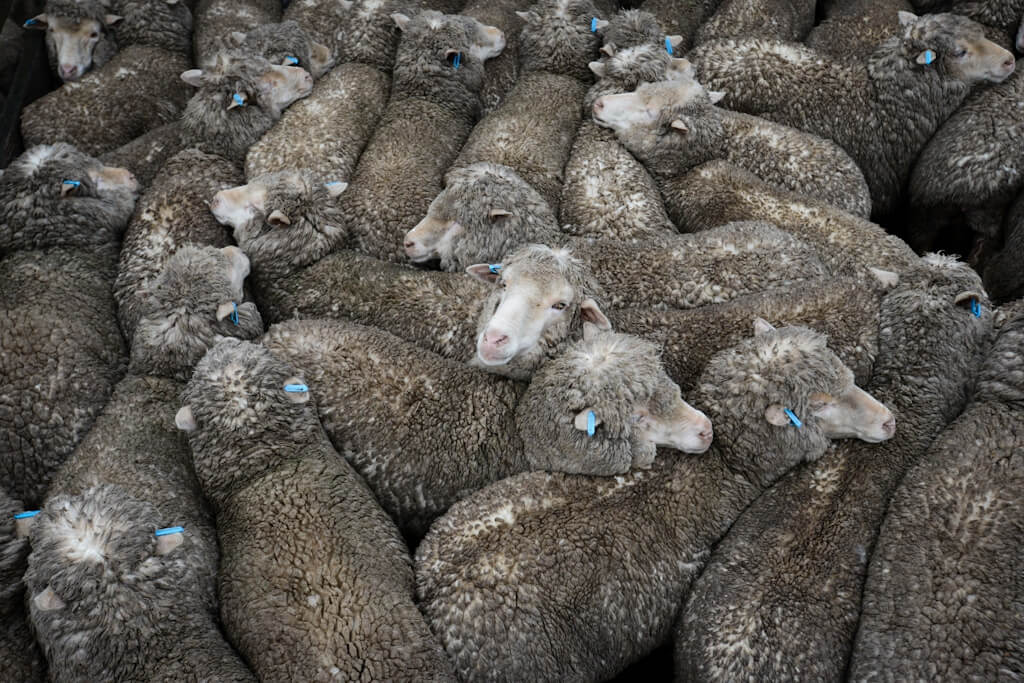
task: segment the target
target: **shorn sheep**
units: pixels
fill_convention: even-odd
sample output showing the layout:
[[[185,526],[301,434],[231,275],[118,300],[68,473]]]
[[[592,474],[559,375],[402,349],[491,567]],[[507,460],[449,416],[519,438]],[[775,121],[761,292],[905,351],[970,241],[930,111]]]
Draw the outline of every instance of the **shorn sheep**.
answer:
[[[691,680],[777,679],[793,675],[831,681],[842,677],[850,655],[860,613],[860,599],[870,551],[875,541],[890,495],[909,466],[921,456],[941,429],[962,409],[988,339],[993,315],[976,274],[964,265],[943,257],[928,257],[881,301],[877,331],[879,348],[868,389],[895,413],[895,438],[875,446],[846,441],[818,461],[796,470],[765,492],[739,516],[697,580],[679,622],[675,637],[677,671]],[[751,638],[750,624],[757,624],[757,638]]]
[[[1019,637],[1024,626],[1020,602],[1024,592],[1024,578],[1019,570],[1024,563],[1021,546],[1024,492],[1024,414],[1024,301],[1002,307],[996,314],[996,339],[979,372],[977,386],[968,408],[937,438],[924,458],[907,473],[892,499],[869,566],[857,636],[849,670],[853,681],[887,676],[894,679],[933,678],[992,680],[1013,676],[1024,669],[1024,648]]]
[[[894,208],[913,162],[930,137],[968,95],[972,84],[1003,81],[1014,69],[1013,54],[985,38],[979,25],[970,20],[953,14],[917,15],[902,13],[900,33],[882,43],[865,62],[854,65],[834,61],[802,45],[756,39],[723,41],[700,46],[688,55],[701,82],[709,89],[726,92],[723,107],[761,116],[833,140],[858,163],[870,187],[875,215],[885,215]]]
[[[216,512],[221,554],[219,592],[224,630],[259,679],[320,680],[331,678],[390,680],[452,680],[451,666],[414,604],[410,556],[396,528],[361,479],[331,446],[318,420],[316,404],[302,377],[263,347],[236,340],[224,340],[202,358],[182,396],[184,403],[174,422],[189,434],[196,474]]]
[[[657,458],[652,468],[609,478],[535,472],[506,479],[460,502],[434,524],[416,553],[417,588],[421,607],[463,679],[495,678],[513,680],[606,680],[659,645],[668,636],[682,600],[716,542],[748,503],[791,467],[822,457],[838,424],[854,425],[860,437],[878,441],[889,436],[882,426],[891,417],[887,409],[854,385],[850,371],[827,349],[824,337],[805,328],[775,328],[758,322],[761,333],[717,354],[708,365],[692,402],[709,415],[716,433],[710,449],[699,457]],[[800,417],[802,428],[793,427],[786,411]]]

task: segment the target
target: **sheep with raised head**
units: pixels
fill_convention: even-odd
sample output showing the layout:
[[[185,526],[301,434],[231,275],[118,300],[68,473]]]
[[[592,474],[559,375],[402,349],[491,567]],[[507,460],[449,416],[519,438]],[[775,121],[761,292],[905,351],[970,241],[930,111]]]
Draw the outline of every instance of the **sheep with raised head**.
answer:
[[[716,10],[698,29],[693,40],[694,46],[731,38],[760,38],[784,41],[802,41],[815,24],[816,1],[812,0],[723,0]]]
[[[964,17],[945,13],[919,17],[905,12],[900,15],[901,32],[880,44],[866,61],[855,65],[833,60],[802,45],[757,39],[729,40],[702,45],[687,56],[695,65],[698,78],[707,88],[727,93],[721,103],[727,108],[764,117],[833,140],[856,160],[870,187],[875,215],[884,215],[893,209],[907,180],[913,161],[940,125],[952,114],[978,82],[1001,82],[1014,71],[1013,54],[985,38],[980,25]]]
[[[213,72],[189,70],[181,77],[199,89],[188,105],[180,125],[191,145],[170,158],[141,199],[125,235],[115,287],[119,319],[126,337],[131,340],[138,317],[139,298],[147,282],[158,274],[167,259],[183,244],[226,246],[231,238],[209,213],[208,204],[217,191],[241,183],[241,162],[249,146],[279,118],[282,110],[295,100],[308,94],[312,86],[312,77],[301,67],[273,65],[263,58],[252,55],[222,56],[221,69]]]
[[[590,75],[585,65],[597,56],[600,40],[595,31],[596,9],[590,0],[543,0],[521,15],[525,22],[520,38],[521,46],[520,75],[500,106],[485,117],[476,125],[452,165],[454,169],[485,161],[511,167],[541,194],[556,213],[564,175],[564,169],[581,118],[580,107]]]
[[[114,301],[110,291],[116,270],[118,238],[135,204],[135,181],[126,170],[106,167],[67,144],[33,147],[12,162],[0,178],[0,289],[3,293],[0,311],[0,395],[0,477],[12,495],[30,507],[40,503],[51,476],[87,432],[126,367],[126,348],[117,326]]]
[[[402,31],[395,59],[391,96],[380,122],[356,166],[348,190],[342,198],[346,228],[353,248],[385,260],[400,261],[401,234],[420,217],[433,196],[440,190],[442,176],[470,132],[480,110],[479,92],[486,59],[500,53],[505,40],[501,31],[468,17],[424,10],[411,17],[397,13],[392,17]]]
[[[605,44],[601,51],[608,57],[588,65],[598,78],[582,100],[584,116],[565,167],[559,214],[564,232],[577,236],[614,238],[621,240],[645,240],[676,232],[668,217],[657,187],[647,171],[615,138],[612,133],[596,125],[588,115],[595,99],[606,94],[635,89],[640,83],[668,79],[692,80],[692,68],[687,61],[673,58],[667,50],[677,36],[664,36],[660,26],[650,13],[632,10],[616,14],[603,30]]]
[[[838,61],[861,63],[868,59],[880,43],[899,32],[899,12],[909,12],[914,9],[909,0],[844,0],[828,3],[825,8],[825,18],[808,33],[804,42],[808,47]]]
[[[25,577],[31,623],[49,664],[49,672],[52,680],[218,680],[244,682],[254,679],[218,631],[216,620],[202,599],[188,588],[200,579],[189,554],[195,551],[190,530],[174,526],[177,520],[116,485],[92,486],[76,496],[58,495],[51,498],[32,523],[30,538],[32,548]]]
[[[45,665],[35,640],[29,628],[25,608],[23,577],[26,567],[29,550],[25,518],[15,520],[15,515],[23,515],[25,511],[21,503],[8,495],[4,487],[0,484],[0,676],[2,680],[32,683],[46,681]]]
[[[683,175],[704,162],[721,159],[752,172],[765,182],[828,202],[849,213],[868,218],[871,212],[871,196],[864,176],[849,155],[831,141],[751,115],[726,110],[714,105],[723,97],[723,93],[709,92],[692,83],[661,82],[641,84],[635,91],[602,96],[594,101],[592,115],[596,124],[613,129],[618,139],[659,181]]]
[[[71,141],[85,153],[98,155],[111,151],[154,128],[174,120],[180,115],[189,97],[188,87],[175,77],[191,65],[188,55],[191,32],[191,15],[185,4],[163,0],[122,0],[109,8],[96,0],[89,0],[81,4],[60,0],[49,0],[46,12],[30,20],[33,28],[47,29],[48,44],[55,44],[62,78],[70,82],[26,106],[21,116],[21,131],[27,145]],[[116,25],[118,52],[114,54],[104,46],[114,46],[113,39],[103,38],[105,21]],[[103,66],[88,73],[94,50]]]
[[[376,680],[452,680],[451,667],[413,602],[413,579],[408,552],[397,530],[361,479],[331,445],[321,427],[309,388],[293,367],[273,356],[266,348],[238,340],[224,340],[212,348],[199,363],[182,397],[184,404],[175,417],[178,427],[188,432],[196,474],[216,513],[221,559],[218,582],[222,621],[227,635],[259,679],[319,680],[334,677],[355,679],[368,676]]]
[[[962,410],[989,337],[993,315],[976,274],[965,265],[943,257],[930,256],[902,277],[899,287],[883,297],[878,316],[878,353],[867,389],[890,407],[895,415],[895,438],[873,447],[851,441],[842,443],[819,461],[798,469],[763,494],[737,519],[698,579],[676,629],[676,671],[691,680],[803,677],[825,680],[840,679],[846,670],[860,615],[860,602],[869,554],[881,526],[889,497],[909,467],[921,457],[940,430]],[[751,623],[758,624],[758,637],[750,638]]]
[[[509,478],[458,502],[432,528],[416,552],[417,589],[422,609],[462,677],[513,680],[596,680],[609,678],[665,641],[683,599],[714,545],[749,502],[793,466],[822,457],[831,439],[853,426],[858,437],[877,442],[890,436],[883,425],[892,417],[887,409],[855,385],[851,373],[828,348],[824,336],[802,327],[772,328],[763,322],[759,334],[721,352],[710,361],[691,400],[709,415],[716,433],[710,449],[700,457],[656,458],[653,467],[611,479],[536,472]],[[801,416],[803,428],[792,427],[787,411]]]
[[[981,367],[969,407],[933,442],[926,456],[906,474],[890,502],[867,573],[856,641],[848,670],[851,680],[933,678],[992,680],[1024,674],[1024,648],[1019,637],[1024,621],[1020,606],[1024,590],[1021,544],[1024,494],[1024,435],[1020,428],[1024,418],[1024,301],[997,310],[995,341]]]

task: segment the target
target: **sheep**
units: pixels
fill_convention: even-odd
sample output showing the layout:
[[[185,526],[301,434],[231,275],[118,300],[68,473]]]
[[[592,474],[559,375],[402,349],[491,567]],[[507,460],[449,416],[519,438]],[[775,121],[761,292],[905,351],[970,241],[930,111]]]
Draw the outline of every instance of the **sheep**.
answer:
[[[1019,103],[1024,94],[1024,76],[1016,72],[1000,84],[984,90],[971,97],[944,123],[921,152],[910,176],[909,193],[913,205],[926,208],[952,205],[966,212],[971,228],[983,238],[998,240],[1003,211],[1024,185],[1024,168],[1019,167],[1018,160],[1024,149],[1020,139],[1024,134],[1024,125],[1019,120]]]
[[[89,69],[102,67],[116,54],[118,46],[112,26],[124,18],[109,11],[108,6],[99,0],[85,0],[73,2],[66,0],[47,0],[43,13],[24,21],[24,28],[46,31],[46,45],[51,69],[65,82],[79,80]]]
[[[597,11],[589,0],[543,0],[521,16],[526,23],[521,35],[521,73],[502,104],[476,125],[451,168],[456,169],[483,161],[506,165],[512,168],[540,193],[557,214],[564,169],[581,118],[580,106],[586,90],[583,80],[592,76],[585,65],[598,55],[599,38],[591,28]]]
[[[191,32],[191,13],[180,1],[154,0],[119,0],[108,11],[98,0],[88,0],[81,5],[63,0],[49,0],[46,12],[30,20],[33,28],[54,28],[47,31],[48,41],[59,40],[58,52],[72,49],[73,55],[64,54],[59,57],[62,78],[70,82],[25,107],[22,113],[21,131],[27,145],[71,141],[86,154],[98,155],[111,151],[153,128],[174,120],[181,112],[190,96],[187,86],[176,79],[176,75],[191,67],[188,56]],[[100,39],[99,22],[104,19],[114,24],[120,51],[114,54],[114,40]],[[102,67],[83,75],[90,65],[90,54],[93,50],[92,40],[101,40],[95,49]]]
[[[125,169],[108,168],[68,144],[33,147],[12,162],[0,178],[0,289],[3,293],[0,315],[0,422],[0,478],[15,497],[30,507],[39,504],[53,473],[88,430],[126,368],[126,349],[119,331],[110,290],[117,261],[117,241],[135,202],[135,181]]]
[[[824,202],[771,186],[749,172],[721,160],[704,163],[686,175],[662,182],[661,187],[670,216],[683,232],[706,230],[729,222],[756,220],[767,221],[817,249],[819,255],[828,270],[837,275],[866,276],[868,268],[881,268],[898,273],[916,263],[917,257],[903,240],[888,234],[879,226],[864,219],[847,213]]]
[[[260,25],[244,33],[239,31],[233,32],[226,41],[230,47],[244,52],[260,55],[272,63],[301,67],[307,70],[314,79],[320,79],[333,65],[333,56],[326,46],[315,41],[304,28],[300,27],[295,21],[284,21],[280,23]]]
[[[559,217],[565,233],[585,237],[604,237],[622,240],[650,240],[676,231],[669,219],[655,183],[643,166],[624,149],[611,132],[596,125],[588,116],[584,116],[565,167],[565,179],[560,198]],[[602,51],[610,56],[603,61],[589,64],[598,79],[583,99],[584,115],[592,108],[594,100],[602,95],[636,88],[641,82],[673,79],[692,80],[692,68],[686,60],[673,58],[669,55],[657,23],[647,12],[627,11],[615,16],[603,31],[606,43]]]
[[[367,482],[380,502],[407,536],[420,539],[432,521],[457,500],[493,482],[534,467],[606,475],[623,473],[635,462],[645,468],[653,461],[655,444],[670,445],[686,452],[701,452],[711,440],[708,419],[681,400],[678,389],[663,373],[654,346],[634,338],[594,333],[604,341],[591,340],[568,346],[540,369],[543,378],[536,389],[438,357],[388,333],[350,323],[321,320],[299,320],[273,326],[262,341],[274,355],[301,369],[310,387],[319,395],[320,419],[330,438]],[[584,438],[576,433],[587,430],[586,412],[593,410],[602,429],[597,439]],[[573,456],[561,456],[533,445],[553,441],[574,448]],[[398,404],[391,400],[392,388],[406,397]],[[604,357],[607,362],[587,364],[586,357]],[[629,423],[633,415],[644,416],[647,422]],[[381,431],[382,422],[392,427]]]
[[[451,667],[413,602],[413,579],[409,554],[397,530],[357,474],[332,447],[323,432],[308,386],[290,365],[274,357],[266,348],[231,338],[214,346],[200,361],[184,393],[175,423],[188,433],[196,474],[216,513],[221,560],[218,580],[222,622],[229,638],[260,680],[322,680],[327,678],[391,680],[452,680]]]
[[[827,347],[825,337],[804,327],[775,328],[759,321],[760,333],[716,354],[705,369],[692,402],[709,414],[716,435],[709,451],[698,457],[656,459],[652,467],[611,479],[539,472],[517,475],[482,490],[455,505],[433,525],[416,552],[417,591],[424,614],[463,679],[544,680],[607,680],[667,638],[680,603],[716,542],[748,503],[791,467],[823,456],[832,436],[848,432],[844,422],[854,425],[858,437],[876,442],[892,436],[884,425],[892,416],[886,408],[854,384],[851,373]],[[800,430],[791,425],[787,410],[803,420]]]
[[[241,182],[241,161],[249,145],[280,116],[282,108],[311,91],[312,78],[303,68],[272,65],[261,57],[236,55],[222,57],[222,69],[212,73],[199,70],[189,70],[181,76],[199,89],[187,107],[181,125],[193,146],[179,152],[168,161],[141,200],[125,234],[114,292],[118,303],[118,316],[125,335],[130,341],[138,318],[139,296],[146,283],[160,271],[166,259],[182,244],[226,246],[230,238],[209,214],[208,203],[216,192]]]
[[[480,110],[479,92],[485,60],[500,53],[505,41],[501,31],[465,17],[423,10],[411,18],[400,13],[392,16],[402,32],[395,60],[391,96],[381,120],[355,168],[349,188],[342,199],[347,232],[355,250],[386,260],[400,261],[400,235],[420,216],[440,187],[441,176],[458,152]]]
[[[483,24],[496,27],[502,31],[506,40],[505,46],[501,53],[485,63],[485,73],[480,94],[482,105],[481,115],[485,117],[499,107],[515,84],[519,75],[519,35],[525,23],[516,11],[524,4],[515,0],[472,0],[460,10],[461,14],[471,17]]]
[[[641,6],[643,11],[655,17],[666,33],[679,36],[681,40],[674,47],[676,52],[681,55],[686,53],[692,48],[694,35],[706,18],[710,16],[716,10],[720,0],[645,0]]]
[[[24,509],[20,502],[9,496],[0,484],[0,679],[7,681],[22,681],[26,683],[34,683],[46,680],[44,664],[34,638],[28,627],[24,605],[24,593],[22,580],[29,550],[27,537],[21,531],[22,519],[16,520],[14,515],[24,515]]]
[[[56,680],[200,680],[249,681],[255,680],[220,634],[214,618],[188,588],[198,579],[188,555],[193,549],[190,530],[170,525],[177,521],[116,485],[92,486],[77,496],[58,495],[51,498],[32,524],[30,535],[32,549],[25,577],[31,621],[49,664],[49,675]]]
[[[894,209],[914,159],[943,121],[964,101],[973,85],[982,82],[1001,82],[1014,71],[1013,54],[984,38],[980,25],[952,13],[922,16],[899,14],[902,32],[880,44],[864,64],[850,65],[835,61],[801,45],[756,39],[723,41],[701,46],[688,55],[705,87],[727,93],[721,103],[727,108],[761,116],[835,141],[857,162],[871,189],[874,215],[884,215]]]
[[[882,522],[887,501],[908,467],[920,457],[941,429],[962,409],[988,338],[994,316],[977,275],[965,265],[943,257],[929,256],[881,301],[878,326],[879,353],[867,389],[892,409],[898,420],[895,438],[872,448],[853,441],[840,444],[821,460],[797,470],[763,494],[737,520],[719,545],[695,585],[677,626],[675,644],[676,672],[689,680],[806,677],[818,680],[836,680],[844,676],[856,630],[868,556]],[[759,624],[756,637],[749,632],[751,623]]]
[[[267,24],[274,24],[281,21],[282,5],[275,0],[199,0],[194,12],[195,20],[195,29],[192,43],[194,62],[199,69],[208,70],[214,67],[220,52],[227,48],[230,37],[234,32],[245,32]]]
[[[815,0],[723,0],[714,13],[698,28],[693,42],[694,46],[730,38],[760,38],[784,41],[802,41],[814,25],[816,4]]]
[[[1001,248],[989,256],[984,265],[983,278],[986,289],[995,301],[1008,301],[1024,296],[1024,277],[1020,265],[1024,260],[1024,193],[1022,193],[1011,206],[1006,215],[1004,243]]]
[[[1021,408],[1024,395],[1024,303],[1018,302],[998,310],[996,339],[980,369],[976,389],[968,408],[932,444],[926,456],[906,474],[893,496],[869,566],[857,634],[849,670],[853,681],[881,677],[906,680],[937,677],[964,680],[995,680],[1024,674],[1024,651],[1019,637],[1023,625],[1020,603],[1024,590],[1020,568],[1024,562],[1020,547],[1024,474],[1020,455],[1024,452]]]
[[[677,177],[712,159],[724,159],[753,173],[768,183],[828,202],[847,212],[866,218],[871,214],[871,197],[864,176],[851,158],[835,143],[758,117],[726,110],[714,106],[724,95],[687,83],[662,82],[641,84],[635,91],[602,96],[593,103],[593,116],[595,123],[612,129],[621,143],[658,179]]]
[[[843,61],[856,64],[865,62],[881,42],[899,32],[899,12],[911,12],[914,8],[908,0],[847,0],[843,2],[834,2],[826,11],[826,17],[808,33],[805,42],[808,47],[837,61]]]

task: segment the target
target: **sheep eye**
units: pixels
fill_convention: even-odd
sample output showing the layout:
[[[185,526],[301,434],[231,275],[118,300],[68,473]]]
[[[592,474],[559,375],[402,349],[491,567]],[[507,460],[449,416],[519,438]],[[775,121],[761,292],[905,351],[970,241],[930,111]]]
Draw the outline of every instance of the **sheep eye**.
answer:
[[[967,53],[967,49],[960,49],[955,52],[953,56],[956,58],[960,58],[964,57]]]
[[[557,310],[563,310],[567,307],[567,303],[565,302],[559,302],[555,304],[551,307]]]
[[[99,34],[97,33],[99,32],[92,32],[90,36],[92,38],[97,38]]]
[[[499,280],[497,284],[501,289],[505,289],[506,287],[507,286],[505,281],[503,280]]]

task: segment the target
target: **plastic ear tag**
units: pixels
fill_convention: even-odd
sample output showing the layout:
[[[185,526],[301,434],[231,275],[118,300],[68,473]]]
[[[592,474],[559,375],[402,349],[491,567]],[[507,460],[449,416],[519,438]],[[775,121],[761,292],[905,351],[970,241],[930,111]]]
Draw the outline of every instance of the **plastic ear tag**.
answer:
[[[236,302],[232,302],[233,310],[230,316],[231,321],[237,326],[239,324],[238,307]]]
[[[792,410],[787,408],[783,411],[789,418],[791,422],[794,426],[798,428],[802,427],[802,422],[795,414]]]
[[[591,21],[590,28],[591,32],[596,32],[597,30],[598,19],[597,17],[593,17]]]
[[[153,534],[158,537],[180,533],[184,533],[184,527],[180,526],[173,526],[175,527],[170,527],[158,529]]]
[[[13,517],[15,520],[31,518],[39,514],[41,510],[31,510],[15,514]]]
[[[594,411],[588,411],[587,420],[587,432],[588,436],[593,436],[595,432],[596,422],[596,416]]]
[[[460,52],[456,54],[456,55],[453,61],[453,66],[455,69],[459,69],[461,65],[462,53]]]
[[[673,49],[671,40],[668,36],[665,39],[665,45],[667,52],[670,56],[673,55]]]
[[[298,65],[300,60],[298,58],[289,55],[285,57],[285,59],[289,65],[293,66],[297,66]]]
[[[971,298],[971,311],[975,317],[979,318],[981,317],[982,309],[980,302],[977,298]]]
[[[38,20],[34,18],[30,18],[24,22],[23,26],[27,27],[35,24],[38,23]]]
[[[293,393],[304,393],[308,392],[308,387],[304,384],[287,384],[284,388],[286,392]]]
[[[502,264],[489,264],[488,267],[490,273],[494,274],[498,274],[502,268]]]
[[[925,62],[926,65],[930,65],[934,60],[935,56],[934,52],[930,50],[926,50],[924,54]]]
[[[77,188],[81,185],[81,182],[76,180],[65,179],[61,181],[63,185],[66,185],[73,186]]]
[[[238,93],[234,93],[232,96],[233,101],[237,106],[244,107],[246,103],[245,99]]]

